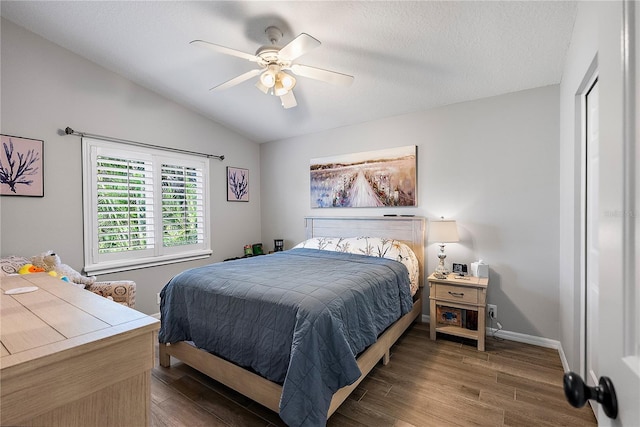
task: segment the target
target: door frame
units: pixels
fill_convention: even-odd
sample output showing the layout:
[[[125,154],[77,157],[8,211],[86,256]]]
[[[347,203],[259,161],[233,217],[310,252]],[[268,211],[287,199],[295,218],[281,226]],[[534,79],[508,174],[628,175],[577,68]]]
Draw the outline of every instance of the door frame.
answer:
[[[580,237],[578,250],[580,255],[579,263],[580,293],[580,313],[579,370],[580,374],[583,378],[587,378],[586,354],[587,348],[587,312],[586,308],[587,300],[586,252],[587,248],[586,233],[586,192],[587,138],[586,117],[587,113],[586,108],[586,96],[592,86],[598,77],[598,59],[596,54],[586,72],[579,86],[575,96],[576,108],[576,133],[579,144],[578,154],[580,169],[580,184],[579,207],[580,222],[579,231]]]

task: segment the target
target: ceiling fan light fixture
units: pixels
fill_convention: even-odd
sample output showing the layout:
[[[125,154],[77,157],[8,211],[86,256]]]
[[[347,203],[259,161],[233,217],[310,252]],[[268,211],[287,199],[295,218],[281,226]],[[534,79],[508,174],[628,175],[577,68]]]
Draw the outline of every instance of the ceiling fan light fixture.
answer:
[[[260,77],[260,82],[265,86],[269,88],[274,86],[275,82],[276,82],[275,78],[272,74],[267,71],[265,71]]]
[[[296,83],[296,79],[292,76],[286,73],[282,72],[281,72],[279,73],[278,74],[278,78],[285,89],[290,90],[294,87]]]
[[[293,89],[296,83],[296,79],[292,76],[288,74],[280,71],[277,75],[276,82],[273,88],[273,95],[278,96],[282,96],[286,94]]]
[[[277,76],[280,71],[278,66],[274,64],[268,66],[266,70],[260,75],[260,82],[265,86],[269,88],[273,87],[276,84]]]
[[[273,95],[278,96],[282,96],[288,93],[290,91],[289,90],[285,88],[282,84],[280,80],[278,80],[275,85],[274,88]]]

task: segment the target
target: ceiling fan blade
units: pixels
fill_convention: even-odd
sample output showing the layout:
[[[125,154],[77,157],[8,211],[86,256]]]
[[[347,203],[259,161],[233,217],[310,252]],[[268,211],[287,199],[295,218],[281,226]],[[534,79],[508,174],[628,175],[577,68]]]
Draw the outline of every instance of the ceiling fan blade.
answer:
[[[203,47],[221,53],[242,58],[250,61],[255,62],[259,61],[258,57],[252,54],[247,53],[230,48],[222,46],[216,44],[201,40],[194,40],[189,43],[196,46]]]
[[[351,85],[354,79],[353,76],[333,71],[326,70],[314,67],[298,64],[292,64],[290,68],[293,73],[297,75],[310,78],[327,82],[333,84],[345,86]]]
[[[296,59],[311,50],[321,45],[321,42],[306,33],[302,33],[286,45],[279,51],[278,55],[281,60],[285,60],[292,61]]]
[[[241,83],[259,74],[264,70],[261,69],[253,69],[243,74],[225,82],[210,89],[212,91],[216,91],[226,89]]]
[[[282,105],[285,109],[288,109],[297,106],[297,102],[292,90],[290,90],[284,95],[280,96],[280,98]]]

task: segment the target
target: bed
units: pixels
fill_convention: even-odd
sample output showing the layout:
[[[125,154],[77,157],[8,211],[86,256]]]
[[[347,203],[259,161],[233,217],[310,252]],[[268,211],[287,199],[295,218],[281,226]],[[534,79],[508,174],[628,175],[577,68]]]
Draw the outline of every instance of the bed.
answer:
[[[170,281],[161,292],[160,366],[168,367],[172,356],[278,413],[288,425],[321,426],[380,360],[388,363],[390,347],[421,314],[424,273],[424,219],[413,217],[305,217],[306,241],[291,250],[254,258],[214,264],[183,272]],[[364,244],[369,252],[377,250],[376,256],[365,256],[342,248]],[[399,251],[388,256],[388,248]],[[282,275],[285,268],[290,268],[290,274]]]

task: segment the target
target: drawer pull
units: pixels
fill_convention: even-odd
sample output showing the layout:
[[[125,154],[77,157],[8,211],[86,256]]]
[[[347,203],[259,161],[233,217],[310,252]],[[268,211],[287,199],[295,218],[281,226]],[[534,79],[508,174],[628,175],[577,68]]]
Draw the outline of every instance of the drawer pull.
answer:
[[[461,293],[448,291],[449,294],[455,297],[464,297],[464,293]]]

